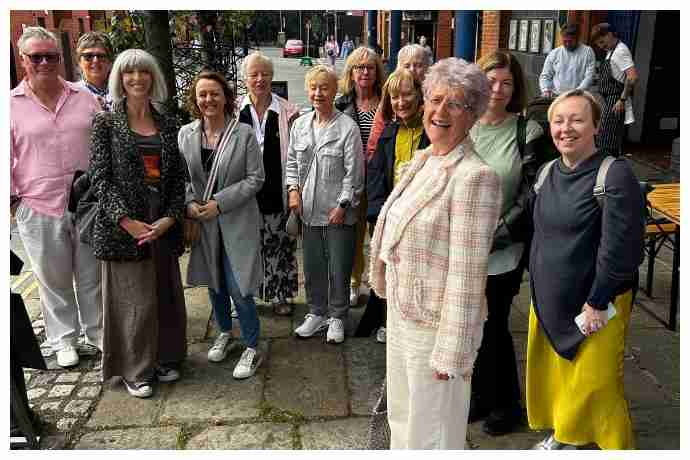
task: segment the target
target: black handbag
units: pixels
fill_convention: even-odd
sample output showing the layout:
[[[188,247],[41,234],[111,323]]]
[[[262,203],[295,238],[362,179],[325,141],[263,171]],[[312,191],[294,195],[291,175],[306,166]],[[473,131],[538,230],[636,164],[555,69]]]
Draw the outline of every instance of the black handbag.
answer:
[[[390,450],[391,435],[390,428],[388,421],[387,410],[386,382],[384,378],[380,396],[375,405],[370,416],[367,437],[367,450]]]

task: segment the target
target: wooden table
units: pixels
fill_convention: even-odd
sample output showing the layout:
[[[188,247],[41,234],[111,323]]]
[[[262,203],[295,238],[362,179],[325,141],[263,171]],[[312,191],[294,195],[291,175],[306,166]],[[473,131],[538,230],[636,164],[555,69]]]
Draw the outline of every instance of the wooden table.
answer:
[[[647,199],[652,210],[675,224],[674,238],[670,239],[673,243],[672,283],[671,288],[671,301],[668,326],[670,330],[676,331],[676,320],[678,304],[679,286],[680,237],[680,183],[672,184],[660,184],[654,185],[654,190],[648,194]]]

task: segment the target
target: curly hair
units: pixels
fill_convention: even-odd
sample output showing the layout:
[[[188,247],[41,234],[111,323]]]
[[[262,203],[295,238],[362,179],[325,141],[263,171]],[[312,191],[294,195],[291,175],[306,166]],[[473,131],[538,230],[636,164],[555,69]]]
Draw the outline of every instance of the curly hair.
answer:
[[[213,80],[219,84],[223,90],[224,95],[226,100],[224,109],[227,114],[233,115],[235,108],[235,96],[225,77],[219,72],[207,70],[203,70],[194,79],[187,92],[185,103],[185,107],[190,114],[197,119],[203,118],[196,101],[196,88],[199,81],[203,79]]]
[[[441,86],[450,89],[463,89],[465,102],[469,107],[469,109],[477,119],[481,117],[487,108],[490,95],[490,87],[487,79],[484,73],[478,65],[469,63],[463,59],[451,57],[439,61],[431,67],[423,84],[423,88],[425,99],[429,97],[431,92],[437,87]]]

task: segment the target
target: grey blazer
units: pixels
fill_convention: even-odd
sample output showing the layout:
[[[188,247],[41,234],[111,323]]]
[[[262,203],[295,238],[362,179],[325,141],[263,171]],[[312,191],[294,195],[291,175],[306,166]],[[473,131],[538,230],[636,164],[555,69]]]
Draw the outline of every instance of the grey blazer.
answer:
[[[219,245],[221,240],[230,259],[233,273],[243,296],[254,294],[263,279],[260,232],[262,221],[256,197],[264,182],[264,169],[259,147],[251,127],[241,123],[234,130],[221,158],[217,181],[216,191],[212,196],[218,203],[221,213],[216,219],[201,222],[201,238],[192,246],[186,281],[191,285],[206,285],[215,290],[219,290],[222,265]],[[197,120],[180,128],[178,139],[180,151],[185,158],[191,179],[186,188],[186,205],[195,200],[201,201],[208,177],[201,162],[201,121]]]

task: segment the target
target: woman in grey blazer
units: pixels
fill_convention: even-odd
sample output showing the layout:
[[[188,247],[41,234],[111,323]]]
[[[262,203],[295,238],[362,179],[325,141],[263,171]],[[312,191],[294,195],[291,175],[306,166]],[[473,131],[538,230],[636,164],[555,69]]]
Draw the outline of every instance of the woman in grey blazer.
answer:
[[[200,238],[192,244],[187,280],[189,285],[207,285],[217,324],[221,332],[208,353],[208,361],[219,362],[225,358],[230,348],[231,332],[230,298],[234,301],[239,318],[241,334],[247,347],[232,374],[237,379],[249,378],[264,359],[257,349],[260,325],[253,296],[262,280],[263,274],[260,237],[261,219],[256,197],[264,181],[264,170],[259,147],[251,128],[239,123],[229,132],[230,139],[219,152],[215,152],[223,133],[234,125],[234,95],[223,76],[217,72],[202,71],[196,78],[187,95],[187,108],[198,119],[180,128],[179,147],[186,160],[191,182],[187,184],[186,203],[187,217],[198,220],[201,225]],[[210,199],[205,204],[202,200],[215,155],[219,155],[218,173]]]

